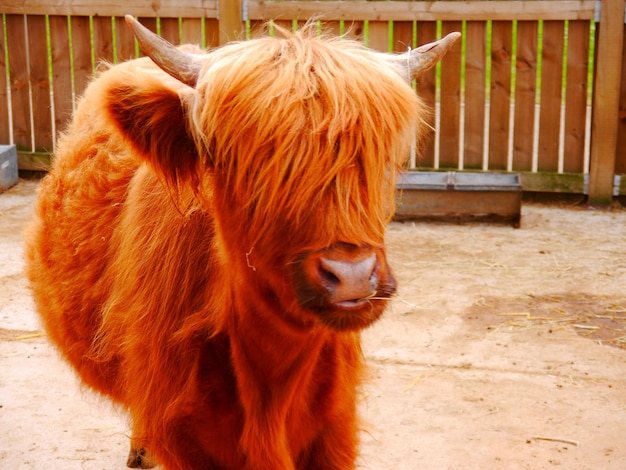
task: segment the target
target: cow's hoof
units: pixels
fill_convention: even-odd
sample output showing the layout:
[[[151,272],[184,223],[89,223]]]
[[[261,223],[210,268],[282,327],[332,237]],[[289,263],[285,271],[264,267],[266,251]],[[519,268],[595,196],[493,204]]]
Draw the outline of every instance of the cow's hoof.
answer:
[[[143,448],[136,449],[132,447],[128,456],[127,463],[127,467],[131,468],[148,469],[155,467],[156,463],[151,460],[148,456],[146,450]]]

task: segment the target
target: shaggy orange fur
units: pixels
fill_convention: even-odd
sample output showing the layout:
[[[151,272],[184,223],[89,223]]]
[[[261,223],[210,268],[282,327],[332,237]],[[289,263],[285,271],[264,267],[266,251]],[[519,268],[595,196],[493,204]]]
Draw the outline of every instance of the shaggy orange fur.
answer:
[[[291,266],[299,256],[340,243],[370,247],[384,260],[384,230],[393,210],[394,177],[407,153],[414,133],[421,133],[424,109],[409,85],[382,58],[352,41],[313,37],[310,31],[291,33],[282,31],[282,36],[230,44],[206,55],[194,50],[203,65],[195,90],[178,82],[145,58],[110,67],[91,83],[60,143],[51,173],[42,181],[35,217],[27,233],[27,272],[47,333],[86,384],[122,405],[132,417],[134,439],[167,469],[354,469],[358,443],[356,396],[362,372],[359,329],[375,318],[342,330],[330,328],[297,301]]]

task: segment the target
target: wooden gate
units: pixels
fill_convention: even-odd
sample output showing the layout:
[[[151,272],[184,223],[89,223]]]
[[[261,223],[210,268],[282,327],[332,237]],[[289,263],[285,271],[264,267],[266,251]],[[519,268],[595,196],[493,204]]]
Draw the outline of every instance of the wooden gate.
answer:
[[[77,100],[102,60],[116,62],[138,56],[139,51],[123,22],[123,14],[137,15],[142,23],[174,43],[194,42],[206,48],[259,34],[268,19],[293,29],[314,17],[320,24],[320,29],[355,37],[377,50],[402,52],[455,30],[464,32],[462,43],[447,55],[442,63],[417,82],[418,93],[434,108],[432,125],[435,130],[419,161],[411,161],[414,168],[440,170],[471,170],[521,173],[525,191],[556,192],[588,194],[591,203],[610,203],[614,195],[626,195],[626,91],[622,58],[624,53],[624,0],[579,0],[407,1],[163,0],[156,5],[145,2],[108,2],[105,7],[92,0],[58,2],[51,0],[31,1],[5,0],[0,8],[0,143],[14,143],[18,146],[21,169],[45,169],[56,144],[55,134],[64,128]]]

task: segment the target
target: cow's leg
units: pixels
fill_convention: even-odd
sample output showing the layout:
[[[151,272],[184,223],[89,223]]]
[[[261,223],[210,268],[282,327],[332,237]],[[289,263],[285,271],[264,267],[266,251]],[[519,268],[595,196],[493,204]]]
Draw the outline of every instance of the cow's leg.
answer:
[[[130,440],[130,449],[126,465],[130,468],[149,469],[154,467],[158,464],[150,457],[145,445],[144,432],[138,427],[137,423],[133,423],[132,432]]]
[[[330,424],[304,453],[299,458],[296,468],[299,470],[335,470],[354,469],[356,466],[357,451],[358,443],[356,422],[354,416],[349,416],[343,421],[339,420]]]
[[[189,433],[187,420],[183,418],[173,422],[164,428],[164,433],[152,442],[147,437],[141,426],[136,423],[133,424],[130,446],[127,462],[128,468],[135,468],[148,469],[160,466],[164,468],[182,470],[224,470],[221,466],[217,465],[205,451],[195,437],[197,433]]]
[[[132,468],[149,469],[155,467],[156,463],[150,459],[145,448],[141,447],[142,446],[135,447],[132,441],[127,461],[127,467]]]

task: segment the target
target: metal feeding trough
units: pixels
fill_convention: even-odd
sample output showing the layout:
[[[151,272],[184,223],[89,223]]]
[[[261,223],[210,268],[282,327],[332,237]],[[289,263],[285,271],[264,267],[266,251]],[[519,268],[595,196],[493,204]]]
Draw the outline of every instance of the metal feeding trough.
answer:
[[[18,182],[18,164],[16,146],[14,145],[0,145],[0,193],[7,190]]]
[[[522,187],[519,174],[478,173],[464,172],[420,172],[412,171],[401,174],[397,182],[398,202],[395,216],[396,220],[424,219],[475,219],[508,222],[518,229],[521,221],[521,207]]]

